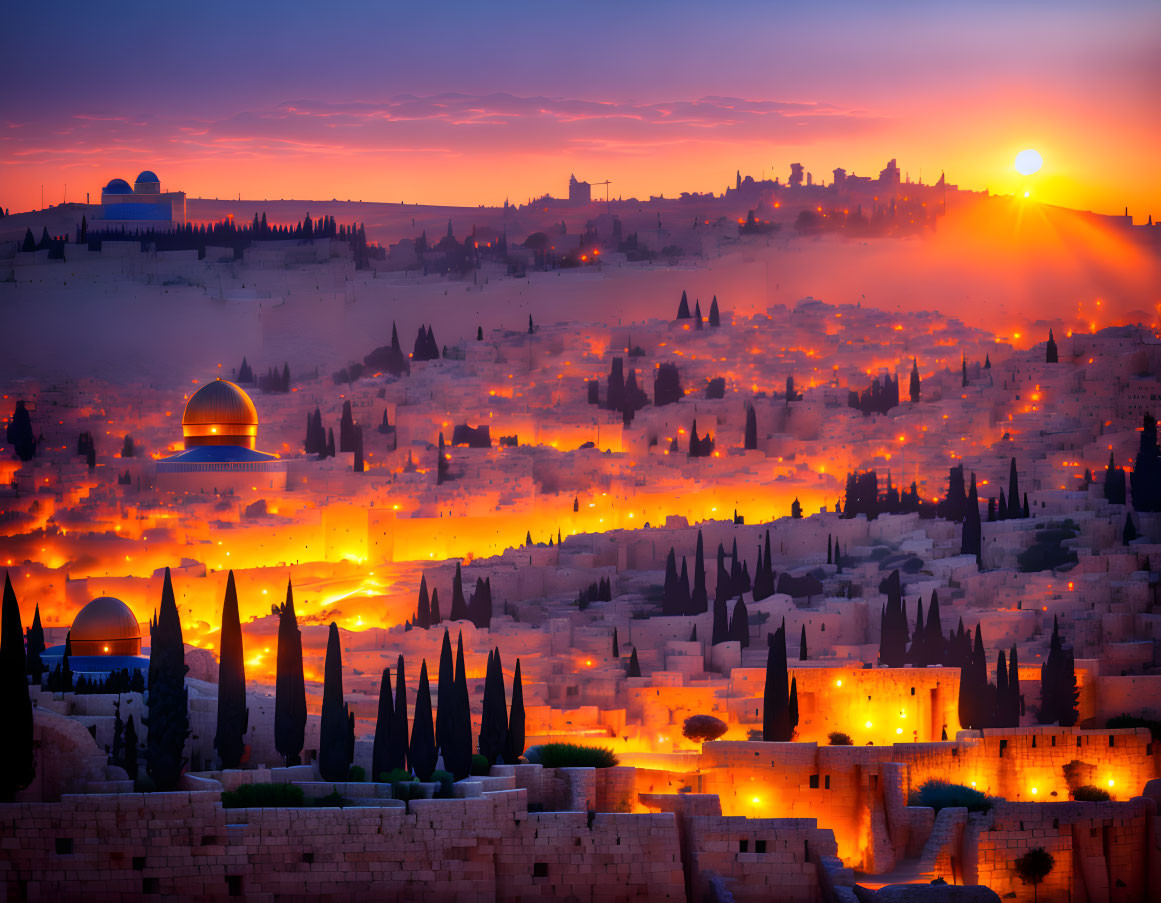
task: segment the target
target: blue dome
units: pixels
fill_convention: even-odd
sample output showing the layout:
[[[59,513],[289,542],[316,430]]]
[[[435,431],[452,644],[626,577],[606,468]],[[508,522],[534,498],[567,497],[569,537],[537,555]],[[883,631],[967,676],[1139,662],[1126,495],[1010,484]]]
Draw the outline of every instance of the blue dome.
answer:
[[[142,172],[137,177],[135,182],[139,184],[144,183],[159,183],[160,181],[156,174],[151,171],[147,170]]]
[[[127,181],[117,178],[110,181],[102,191],[106,194],[132,194],[132,190]]]

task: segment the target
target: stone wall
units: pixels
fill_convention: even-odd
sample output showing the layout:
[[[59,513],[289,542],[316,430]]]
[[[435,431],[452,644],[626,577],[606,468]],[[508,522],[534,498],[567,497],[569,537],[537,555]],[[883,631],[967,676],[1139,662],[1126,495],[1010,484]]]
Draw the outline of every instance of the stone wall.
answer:
[[[412,801],[410,809],[370,807],[223,810],[214,792],[64,796],[61,802],[0,805],[0,879],[10,899],[51,900],[83,897],[90,901],[123,900],[156,893],[178,900],[324,895],[352,900],[480,901],[554,899],[564,895],[580,901],[684,900],[685,891],[675,818],[672,814],[633,815],[562,812],[528,813],[524,791],[504,791],[470,799]]]

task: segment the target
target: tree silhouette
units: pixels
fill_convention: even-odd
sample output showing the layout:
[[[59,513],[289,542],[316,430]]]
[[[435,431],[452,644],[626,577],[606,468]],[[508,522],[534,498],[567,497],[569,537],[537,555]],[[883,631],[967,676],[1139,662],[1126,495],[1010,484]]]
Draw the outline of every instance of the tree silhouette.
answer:
[[[31,784],[35,776],[34,737],[34,721],[27,676],[28,666],[25,655],[24,635],[17,598],[11,583],[10,576],[6,573],[0,617],[0,724],[4,725],[7,737],[0,745],[0,802],[12,802],[17,792]]]
[[[394,723],[394,709],[389,668],[384,668],[382,673],[372,754],[371,780],[378,781],[381,775],[390,771],[389,759]]]
[[[320,725],[319,756],[318,762],[320,775],[324,781],[345,781],[349,774],[351,760],[348,751],[348,707],[343,698],[341,645],[337,624],[332,621],[329,627],[324,673],[323,698]]]
[[[437,753],[433,728],[431,698],[426,660],[422,660],[417,697],[413,718],[410,744],[408,750],[408,759],[417,778],[422,781],[430,780],[437,761]]]
[[[276,749],[284,758],[287,766],[299,765],[304,741],[307,715],[302,657],[301,634],[297,624],[291,583],[288,579],[286,599],[279,612],[274,728]]]
[[[173,590],[170,570],[166,567],[159,613],[151,624],[151,643],[146,701],[148,717],[145,723],[148,727],[146,753],[148,772],[159,790],[173,790],[177,786],[185,760],[183,754],[185,742],[189,734],[188,692],[185,686],[186,668],[182,631]]]
[[[224,601],[219,645],[220,653],[217,710],[217,728],[214,742],[224,769],[233,769],[240,765],[245,749],[244,739],[248,726],[243,646],[234,576],[231,569],[228,575]]]
[[[505,764],[517,764],[524,751],[525,739],[525,712],[524,708],[520,660],[517,658],[515,668],[508,728],[503,756]]]
[[[1034,847],[1015,860],[1014,865],[1016,871],[1023,883],[1032,885],[1034,890],[1034,901],[1038,899],[1037,892],[1038,886],[1053,870],[1055,863],[1055,858],[1042,847]]]

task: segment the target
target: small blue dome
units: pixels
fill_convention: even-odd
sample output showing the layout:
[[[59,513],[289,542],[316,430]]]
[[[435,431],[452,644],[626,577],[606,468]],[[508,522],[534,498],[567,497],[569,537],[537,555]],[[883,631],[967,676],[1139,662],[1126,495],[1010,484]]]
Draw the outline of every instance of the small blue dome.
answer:
[[[139,184],[144,183],[160,183],[160,181],[156,174],[151,171],[147,170],[142,172],[137,177],[135,182]]]
[[[132,190],[128,183],[123,179],[117,178],[110,181],[102,191],[106,194],[131,194]]]

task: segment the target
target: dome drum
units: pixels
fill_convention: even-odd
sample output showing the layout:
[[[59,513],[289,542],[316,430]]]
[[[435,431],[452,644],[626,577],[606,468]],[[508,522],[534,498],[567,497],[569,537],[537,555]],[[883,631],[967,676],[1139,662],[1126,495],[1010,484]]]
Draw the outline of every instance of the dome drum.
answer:
[[[113,597],[103,596],[94,599],[84,606],[74,619],[69,635],[71,654],[75,656],[138,656],[141,651],[141,637],[139,625],[131,610],[121,601]]]
[[[218,379],[199,388],[187,402],[182,421],[185,446],[186,450],[200,446],[221,445],[239,446],[249,449],[255,449],[258,422],[257,413],[252,401],[242,389],[229,381]]]

